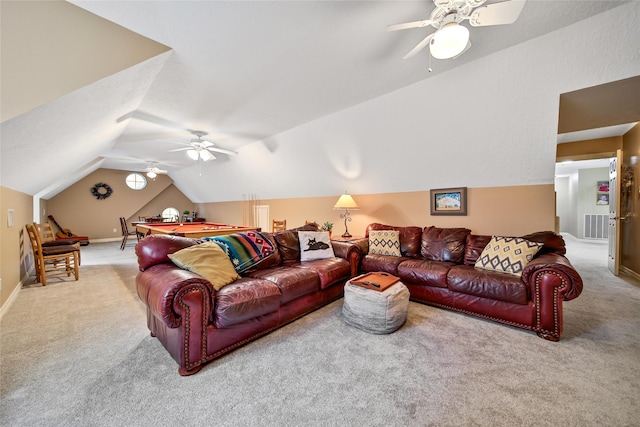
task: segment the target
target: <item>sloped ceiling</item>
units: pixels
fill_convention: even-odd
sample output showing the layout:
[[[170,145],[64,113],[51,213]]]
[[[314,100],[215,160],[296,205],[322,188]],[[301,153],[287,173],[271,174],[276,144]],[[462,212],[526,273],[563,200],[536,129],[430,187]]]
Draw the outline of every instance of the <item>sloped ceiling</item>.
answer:
[[[416,29],[391,33],[385,31],[386,25],[427,18],[434,5],[427,0],[395,2],[373,1],[309,1],[205,2],[155,1],[147,2],[75,1],[71,3],[54,2],[60,9],[60,14],[47,12],[51,2],[2,2],[2,108],[6,110],[0,130],[2,141],[2,186],[47,198],[98,167],[140,170],[151,160],[168,171],[180,189],[196,201],[207,201],[211,183],[194,180],[195,163],[179,152],[169,152],[190,139],[189,130],[204,130],[221,147],[236,150],[261,141],[273,144],[277,135],[317,119],[452,70],[470,62],[619,6],[626,1],[528,1],[516,24],[472,29],[472,48],[457,60],[430,62],[427,53],[408,60],[400,59],[432,29]],[[28,15],[46,15],[49,25],[24,26],[31,17],[16,15],[16,3],[30,3]],[[16,68],[32,70],[29,80],[21,80]],[[52,44],[43,41],[69,30],[75,30]],[[67,85],[49,81],[52,74],[66,77]],[[124,30],[140,42],[108,34],[112,30],[120,35]],[[215,162],[223,164],[229,160],[222,154]],[[4,88],[19,88],[6,97]],[[13,71],[5,73],[6,64],[15,65]],[[21,56],[4,56],[8,52],[21,52]],[[308,146],[310,154],[319,147]]]

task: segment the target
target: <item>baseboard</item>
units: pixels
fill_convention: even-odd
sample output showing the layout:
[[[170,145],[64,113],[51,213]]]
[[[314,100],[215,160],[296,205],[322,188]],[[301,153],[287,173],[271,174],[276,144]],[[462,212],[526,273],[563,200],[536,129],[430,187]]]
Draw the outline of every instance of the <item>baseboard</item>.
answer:
[[[7,300],[0,308],[0,322],[4,316],[11,306],[19,294],[22,288],[23,284],[26,280],[31,274],[35,274],[35,272],[32,267],[23,278],[19,282],[17,286],[16,286]]]
[[[627,267],[621,265],[619,269],[621,274],[628,276],[639,282],[640,282],[640,274],[639,274],[632,270]]]
[[[95,239],[91,239],[90,242],[93,243],[115,242],[117,241],[121,242],[122,241],[122,237],[118,237],[116,238],[109,238]]]

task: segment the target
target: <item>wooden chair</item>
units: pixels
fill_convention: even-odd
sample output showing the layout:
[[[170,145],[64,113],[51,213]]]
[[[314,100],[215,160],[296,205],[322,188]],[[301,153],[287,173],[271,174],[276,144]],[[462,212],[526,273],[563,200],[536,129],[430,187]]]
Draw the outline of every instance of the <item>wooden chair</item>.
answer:
[[[136,231],[129,231],[127,225],[126,220],[124,217],[120,217],[120,222],[122,233],[122,237],[123,239],[121,245],[121,250],[124,250],[126,246],[128,239],[129,236],[137,236],[137,240],[140,241],[140,237]]]
[[[272,223],[272,232],[286,230],[286,220],[273,220]]]
[[[76,282],[79,278],[79,248],[71,245],[61,245],[43,246],[38,228],[35,223],[33,225],[25,224],[33,250],[36,275],[36,280],[46,286],[47,278],[66,275],[69,278],[73,271]]]
[[[57,246],[62,245],[69,245],[74,246],[77,250],[78,264],[81,265],[80,240],[72,237],[68,238],[57,238],[53,230],[53,228],[49,222],[43,223],[35,223],[34,221],[33,225],[37,230],[40,236],[41,242],[43,247]]]

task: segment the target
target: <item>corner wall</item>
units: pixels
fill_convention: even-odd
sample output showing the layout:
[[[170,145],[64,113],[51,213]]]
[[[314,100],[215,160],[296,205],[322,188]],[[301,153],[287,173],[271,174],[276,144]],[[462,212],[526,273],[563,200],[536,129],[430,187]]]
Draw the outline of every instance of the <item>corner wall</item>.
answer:
[[[124,217],[129,221],[138,219],[138,215],[156,215],[168,207],[175,207],[181,212],[186,209],[192,210],[193,203],[173,185],[173,181],[167,175],[158,175],[155,180],[148,179],[147,186],[141,190],[132,190],[125,184],[125,178],[131,171],[107,169],[99,169],[45,202],[47,206],[40,211],[42,221],[48,221],[47,216],[52,214],[57,221],[62,227],[70,229],[76,235],[88,236],[92,239],[119,238],[122,234],[118,217]],[[90,190],[95,184],[100,182],[108,184],[113,190],[112,195],[106,199],[99,200],[93,196]]]
[[[32,210],[33,200],[32,196],[0,186],[0,230],[0,258],[1,262],[0,275],[0,318],[9,305],[5,306],[16,294],[22,282],[34,264],[30,242],[26,234],[25,225],[33,222]],[[13,209],[13,226],[8,227],[8,209]]]

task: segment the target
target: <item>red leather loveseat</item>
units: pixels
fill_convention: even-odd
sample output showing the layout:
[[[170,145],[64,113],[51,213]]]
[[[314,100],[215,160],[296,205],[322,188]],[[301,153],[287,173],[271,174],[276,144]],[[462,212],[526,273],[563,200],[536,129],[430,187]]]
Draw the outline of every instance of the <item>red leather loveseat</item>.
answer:
[[[398,276],[410,291],[411,300],[476,316],[535,332],[541,337],[553,341],[558,341],[562,335],[563,327],[562,302],[577,298],[582,290],[582,279],[565,256],[566,250],[563,238],[551,231],[534,233],[521,237],[529,241],[541,243],[542,247],[522,271],[521,276],[473,267],[493,236],[475,235],[465,228],[447,228],[407,226],[399,227],[374,223],[366,228],[366,238],[356,242],[363,252],[361,267],[362,272],[383,271]],[[369,238],[371,230],[397,230],[399,235],[400,256],[369,254]]]
[[[272,243],[275,251],[252,269],[241,274],[240,278],[216,291],[209,281],[196,273],[177,267],[167,255],[203,242],[196,239],[158,234],[148,236],[135,245],[140,270],[136,278],[137,293],[146,306],[148,328],[178,363],[180,375],[190,375],[199,371],[203,365],[304,315],[342,297],[345,282],[357,273],[361,253],[358,247],[345,242],[332,242],[335,257],[300,262],[300,250],[297,230],[285,230],[273,234],[261,233]],[[304,226],[302,230],[314,230],[313,226]]]

